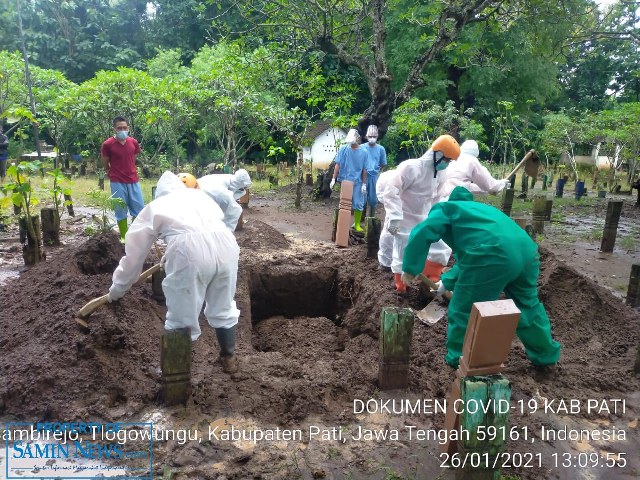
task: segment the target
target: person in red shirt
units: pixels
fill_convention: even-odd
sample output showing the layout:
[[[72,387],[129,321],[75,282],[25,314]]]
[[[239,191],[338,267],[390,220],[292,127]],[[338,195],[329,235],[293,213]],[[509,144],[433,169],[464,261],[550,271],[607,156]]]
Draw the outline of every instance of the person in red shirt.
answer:
[[[117,207],[114,212],[120,233],[120,237],[123,241],[127,231],[127,217],[129,212],[134,220],[144,206],[143,199],[136,168],[136,157],[141,151],[138,141],[129,135],[129,126],[127,120],[120,116],[114,118],[113,123],[114,136],[109,138],[102,144],[101,153],[103,167],[109,178],[112,197],[123,199],[125,207]]]

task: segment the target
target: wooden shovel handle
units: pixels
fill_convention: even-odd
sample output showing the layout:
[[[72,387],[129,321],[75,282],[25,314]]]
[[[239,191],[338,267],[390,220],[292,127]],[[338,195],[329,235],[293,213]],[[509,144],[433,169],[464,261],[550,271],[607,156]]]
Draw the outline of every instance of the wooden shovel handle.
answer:
[[[435,282],[434,282],[423,274],[418,275],[422,281],[432,290],[436,291],[438,287]],[[442,296],[448,300],[452,299],[452,292],[448,291],[445,291]]]
[[[103,296],[96,298],[90,301],[79,310],[77,316],[81,318],[86,318],[98,308],[108,302],[108,294]]]
[[[508,179],[518,171],[536,152],[533,149],[528,152],[518,165],[507,175],[506,175],[505,179]]]
[[[161,269],[163,267],[159,264],[157,264],[141,273],[139,277],[133,285],[137,285]]]
[[[86,319],[90,315],[98,308],[108,302],[108,294],[94,299],[90,301],[79,310],[77,316],[82,319]],[[135,283],[136,284],[144,280],[153,274],[161,269],[161,264],[157,264],[141,273],[138,279]]]

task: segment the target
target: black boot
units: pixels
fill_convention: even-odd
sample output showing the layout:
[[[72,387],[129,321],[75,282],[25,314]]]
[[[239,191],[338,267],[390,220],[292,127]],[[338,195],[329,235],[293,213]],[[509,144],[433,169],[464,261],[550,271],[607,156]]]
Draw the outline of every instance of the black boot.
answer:
[[[237,325],[230,328],[216,328],[215,330],[220,349],[220,360],[224,372],[231,374],[237,372],[238,368],[235,353],[235,344]]]

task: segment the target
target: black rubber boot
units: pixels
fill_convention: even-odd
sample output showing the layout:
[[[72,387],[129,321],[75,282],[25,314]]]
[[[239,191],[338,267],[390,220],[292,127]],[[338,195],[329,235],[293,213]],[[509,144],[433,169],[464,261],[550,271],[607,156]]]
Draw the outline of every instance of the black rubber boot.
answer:
[[[237,372],[238,368],[235,353],[235,345],[237,325],[230,328],[216,328],[215,330],[220,349],[220,360],[224,372],[231,374]]]

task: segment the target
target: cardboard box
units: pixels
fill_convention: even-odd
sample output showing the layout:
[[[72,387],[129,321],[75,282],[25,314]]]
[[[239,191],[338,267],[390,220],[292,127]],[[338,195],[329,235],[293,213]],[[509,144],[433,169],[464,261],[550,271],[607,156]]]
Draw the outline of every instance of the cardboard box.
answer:
[[[344,180],[346,181],[341,181],[340,197],[341,201],[343,199],[347,199],[351,202],[353,195],[353,189],[354,185],[353,182]]]
[[[472,309],[463,344],[463,356],[468,370],[499,366],[505,362],[511,347],[520,316],[519,310],[511,299],[486,302],[474,302]]]
[[[348,210],[340,209],[338,213],[338,218],[336,232],[336,238],[335,242],[337,246],[344,247],[349,247],[349,233],[351,222],[351,212]]]

